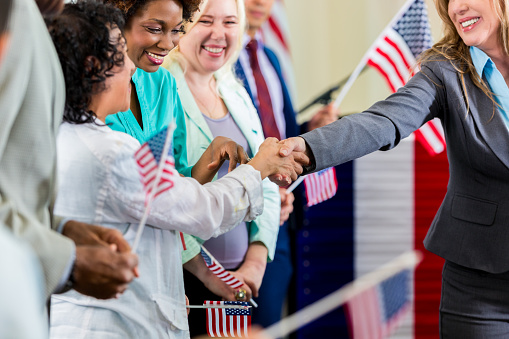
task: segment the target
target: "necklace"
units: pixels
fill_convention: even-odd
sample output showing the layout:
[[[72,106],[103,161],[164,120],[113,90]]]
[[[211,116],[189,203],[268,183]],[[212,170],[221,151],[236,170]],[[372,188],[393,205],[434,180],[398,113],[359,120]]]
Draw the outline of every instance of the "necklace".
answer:
[[[206,111],[201,113],[203,113],[212,119],[216,120],[221,118],[225,116],[224,110],[220,110],[222,111],[216,113],[216,109],[218,105],[218,104],[221,100],[216,92],[210,89],[214,99],[214,104],[211,111],[207,107],[211,105],[206,105],[195,92],[191,87],[192,86],[188,86],[195,100],[196,100],[201,111]]]

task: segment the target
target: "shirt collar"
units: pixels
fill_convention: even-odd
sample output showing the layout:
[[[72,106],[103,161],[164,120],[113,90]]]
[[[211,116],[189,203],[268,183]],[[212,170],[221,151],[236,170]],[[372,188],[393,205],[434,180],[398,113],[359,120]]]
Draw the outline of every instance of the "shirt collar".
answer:
[[[254,39],[258,41],[258,48],[259,50],[262,46],[263,45],[261,32],[259,30],[255,35]],[[243,49],[245,49],[247,45],[252,39],[246,32],[243,37],[243,42],[242,40],[243,45]]]
[[[475,68],[480,78],[482,78],[484,70],[488,64],[492,65],[493,61],[491,59],[487,54],[477,47],[471,46],[470,49],[470,54]]]

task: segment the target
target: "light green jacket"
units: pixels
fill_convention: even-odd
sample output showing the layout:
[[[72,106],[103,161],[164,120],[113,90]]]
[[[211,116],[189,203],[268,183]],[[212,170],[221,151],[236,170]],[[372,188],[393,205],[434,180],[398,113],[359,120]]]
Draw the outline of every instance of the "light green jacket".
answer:
[[[184,109],[186,133],[179,133],[175,135],[186,136],[185,144],[187,145],[187,163],[191,166],[195,164],[213,140],[213,136],[195,101],[193,96],[186,82],[183,71],[177,63],[173,63],[168,67],[176,81],[179,95]],[[247,92],[232,76],[219,82],[219,91],[231,115],[248,142],[253,156],[258,150],[259,146],[264,140],[261,123],[257,113]],[[268,261],[273,259],[279,227],[280,213],[280,198],[279,191],[276,185],[267,179],[263,180],[264,212],[255,220],[247,223],[250,243],[255,242],[261,242],[268,248]],[[183,263],[187,262],[199,253],[202,240],[185,234],[185,240],[187,249],[183,254]],[[186,162],[177,158],[185,156],[186,152],[175,155],[176,165]],[[184,143],[180,140],[173,140],[180,145]],[[182,173],[181,168],[176,169]]]

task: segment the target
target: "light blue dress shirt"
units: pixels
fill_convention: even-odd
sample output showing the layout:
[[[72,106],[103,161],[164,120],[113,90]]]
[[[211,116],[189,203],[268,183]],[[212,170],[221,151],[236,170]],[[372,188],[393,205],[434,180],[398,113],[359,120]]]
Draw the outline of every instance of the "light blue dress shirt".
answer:
[[[490,57],[480,49],[474,46],[470,47],[470,52],[473,63],[480,77],[482,78],[484,74],[491,90],[495,95],[495,100],[500,106],[498,110],[509,130],[509,89],[503,77]]]

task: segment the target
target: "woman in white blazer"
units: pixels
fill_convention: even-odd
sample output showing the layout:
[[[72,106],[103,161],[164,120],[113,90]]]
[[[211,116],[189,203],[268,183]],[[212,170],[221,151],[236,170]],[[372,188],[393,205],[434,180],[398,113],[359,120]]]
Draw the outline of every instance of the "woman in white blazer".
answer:
[[[190,165],[195,164],[214,138],[219,135],[228,137],[244,147],[250,156],[255,155],[264,138],[260,120],[249,96],[243,87],[235,78],[232,68],[241,47],[240,40],[243,36],[244,16],[243,1],[231,0],[209,0],[203,2],[186,34],[181,38],[179,45],[171,54],[171,62],[167,67],[176,79],[178,90],[184,110],[186,125],[186,132],[178,134],[186,136],[187,161]],[[267,261],[273,258],[280,220],[280,196],[277,186],[266,180],[263,188],[264,200],[264,211],[262,215],[250,223],[243,223],[233,230],[218,238],[209,240],[204,245],[221,264],[243,283],[248,300],[252,295],[257,296],[265,270]],[[226,299],[235,300],[235,291],[221,282],[223,288],[213,285],[208,278],[203,278],[204,269],[203,260],[199,254],[202,240],[192,237],[186,237],[186,250],[184,254],[185,267],[199,278],[216,294]],[[186,293],[192,302],[203,302],[204,297],[218,299],[215,295],[205,289],[201,283],[189,273],[185,277]],[[206,333],[200,312],[191,312],[190,317],[191,335]],[[224,163],[217,177],[227,172],[228,164]]]

